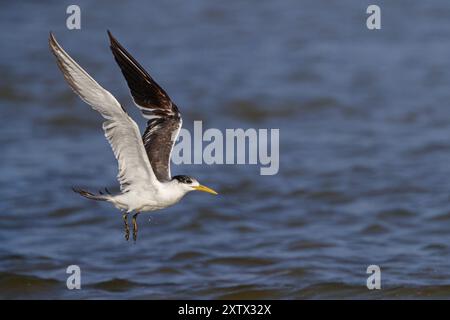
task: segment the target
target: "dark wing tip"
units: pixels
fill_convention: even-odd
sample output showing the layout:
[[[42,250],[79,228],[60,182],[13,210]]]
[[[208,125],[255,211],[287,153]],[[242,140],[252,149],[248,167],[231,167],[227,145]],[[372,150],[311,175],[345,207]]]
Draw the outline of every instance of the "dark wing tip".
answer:
[[[50,31],[49,38],[49,47],[52,53],[56,56],[57,56],[57,52],[59,51],[59,45],[53,33],[53,32]]]
[[[56,44],[56,40],[54,35],[52,31],[50,31],[49,34],[49,44],[52,46]]]
[[[71,187],[71,188],[73,192],[77,193],[81,193],[83,190],[81,188],[74,186]]]
[[[113,51],[118,49],[116,48],[118,48],[122,50],[124,49],[122,47],[117,40],[112,34],[109,29],[108,31],[107,29],[107,33],[110,41],[110,47]]]
[[[115,41],[115,39],[110,30],[108,28],[107,33],[111,43],[114,41]]]
[[[154,109],[168,109],[173,108],[174,112],[178,112],[178,110],[171,100],[167,93],[162,89],[144,68],[120,43],[112,34],[108,29],[107,31],[110,41],[110,48],[115,60],[122,72],[126,80],[134,101],[139,107]]]

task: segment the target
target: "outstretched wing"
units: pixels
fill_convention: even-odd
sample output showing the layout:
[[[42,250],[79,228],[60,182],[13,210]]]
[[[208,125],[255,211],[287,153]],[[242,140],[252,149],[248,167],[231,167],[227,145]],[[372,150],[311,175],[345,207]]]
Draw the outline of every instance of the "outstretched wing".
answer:
[[[137,124],[130,118],[113,95],[102,87],[85,71],[67,54],[57,42],[51,32],[49,42],[51,51],[57,59],[57,63],[67,82],[73,90],[80,98],[103,116],[106,120],[103,124],[105,135],[109,142],[112,148],[119,165],[118,179],[120,183],[122,192],[126,192],[140,186],[155,186],[158,182],[152,170],[144,149]]]
[[[167,94],[152,78],[144,69],[122,46],[108,31],[111,44],[110,48],[126,80],[135,103],[142,113],[145,118],[148,119],[147,126],[143,136],[144,145],[153,170],[157,178],[161,181],[167,181],[171,179],[170,166],[170,159],[172,150],[182,125],[182,119],[178,109]]]

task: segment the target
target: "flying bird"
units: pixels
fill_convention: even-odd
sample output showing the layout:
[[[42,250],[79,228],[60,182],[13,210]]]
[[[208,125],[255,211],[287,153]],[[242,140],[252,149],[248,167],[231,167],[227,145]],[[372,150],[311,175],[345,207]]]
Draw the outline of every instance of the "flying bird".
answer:
[[[215,191],[201,184],[194,178],[184,175],[171,176],[170,167],[170,160],[173,147],[182,126],[182,118],[178,108],[168,95],[153,79],[145,70],[108,31],[112,53],[129,87],[133,101],[147,120],[147,126],[142,138],[138,126],[112,94],[101,86],[64,51],[51,32],[49,42],[50,48],[65,79],[74,92],[85,102],[104,117],[103,128],[106,137],[118,162],[118,180],[120,184],[120,193],[113,195],[106,189],[106,193],[95,194],[78,188],[73,188],[74,191],[89,199],[111,202],[117,209],[122,210],[125,232],[125,238],[129,241],[129,234],[128,215],[133,212],[133,238],[136,242],[138,228],[136,219],[140,213],[162,209],[173,205],[180,201],[188,192],[196,190],[218,195]]]

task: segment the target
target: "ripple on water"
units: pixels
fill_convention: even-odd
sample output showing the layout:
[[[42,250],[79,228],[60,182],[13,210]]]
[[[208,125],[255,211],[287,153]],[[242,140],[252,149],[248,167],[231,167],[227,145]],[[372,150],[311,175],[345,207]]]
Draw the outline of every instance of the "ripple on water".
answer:
[[[295,251],[300,250],[313,250],[317,249],[333,247],[334,245],[330,243],[323,242],[317,241],[299,240],[293,242],[289,244],[288,249],[291,250]]]
[[[448,246],[446,244],[438,243],[431,243],[422,247],[424,250],[436,252],[443,252],[448,250]]]
[[[1,84],[0,85],[0,100],[16,104],[17,103],[30,101],[31,99],[29,95],[24,91],[22,91],[15,87],[11,84],[5,83]]]
[[[372,223],[363,228],[361,231],[362,234],[372,235],[385,234],[389,232],[389,228],[387,226],[377,223]]]
[[[181,252],[177,253],[170,258],[171,261],[179,262],[180,261],[190,261],[194,259],[199,259],[205,256],[203,253],[196,251],[183,251],[185,252]]]
[[[369,290],[363,285],[352,285],[343,283],[332,282],[328,283],[323,283],[310,285],[303,288],[295,292],[293,296],[298,299],[345,299],[351,297],[358,297],[362,299],[367,296]]]
[[[267,266],[276,263],[277,261],[268,258],[248,257],[222,257],[218,258],[214,258],[207,260],[207,264],[215,264],[232,266],[249,267]]]
[[[239,300],[262,299],[272,299],[281,298],[287,293],[279,288],[274,288],[270,286],[264,286],[256,284],[245,284],[229,286],[230,285],[219,285],[216,281],[214,286],[203,287],[196,290],[187,297],[190,298],[198,296],[207,297],[211,299],[220,299]]]
[[[165,266],[163,267],[158,268],[153,272],[159,273],[165,275],[178,275],[182,274],[182,272],[176,268],[174,268]]]
[[[323,190],[319,191],[308,193],[307,197],[313,200],[321,201],[325,201],[334,204],[341,204],[351,202],[353,199],[344,193],[338,191],[326,190]]]
[[[442,153],[447,154],[450,150],[450,145],[443,143],[429,143],[414,149],[408,151],[407,153],[408,155],[417,156],[423,155],[428,157],[433,153]]]
[[[273,107],[269,107],[260,105],[250,101],[233,101],[222,108],[225,110],[227,115],[231,114],[235,115],[237,119],[250,121],[255,122],[262,121],[268,119],[272,119],[275,117],[293,117],[291,116],[299,110],[295,105],[289,105]]]
[[[282,290],[278,289],[270,289],[272,288],[265,289],[260,286],[249,286],[244,285],[225,289],[222,289],[227,293],[218,294],[214,297],[215,299],[236,300],[264,299],[276,299],[282,297],[286,292]]]
[[[435,221],[442,221],[440,222],[449,221],[450,219],[450,212],[446,212],[448,213],[439,214],[434,216],[430,218],[430,220]]]
[[[417,213],[412,211],[400,208],[396,209],[394,209],[384,210],[377,213],[377,217],[380,219],[385,220],[406,219],[411,218],[417,216]]]
[[[311,275],[311,271],[306,268],[298,267],[291,267],[282,274],[283,275],[289,278],[292,278],[297,280],[302,279],[303,279],[308,276]]]
[[[70,129],[83,131],[88,128],[95,129],[99,127],[99,123],[92,118],[83,118],[70,115],[58,115],[51,117],[39,124],[46,125],[47,128],[53,129],[66,130]]]
[[[109,280],[89,285],[88,287],[110,292],[122,292],[130,290],[136,288],[144,286],[140,284],[139,283],[124,279],[114,278]]]
[[[52,211],[48,213],[48,216],[53,218],[53,217],[57,218],[69,216],[75,213],[77,213],[84,208],[80,206],[72,206],[70,207],[63,207],[53,210]]]
[[[45,299],[55,295],[56,292],[61,289],[61,281],[53,279],[46,279],[34,276],[5,272],[0,272],[0,297],[4,299],[16,298],[19,297],[23,299],[29,298],[38,299]]]
[[[393,288],[386,288],[382,290],[386,292],[383,298],[417,299],[433,298],[434,299],[448,299],[450,290],[450,285],[436,285],[434,286],[428,286],[414,287],[410,286]]]

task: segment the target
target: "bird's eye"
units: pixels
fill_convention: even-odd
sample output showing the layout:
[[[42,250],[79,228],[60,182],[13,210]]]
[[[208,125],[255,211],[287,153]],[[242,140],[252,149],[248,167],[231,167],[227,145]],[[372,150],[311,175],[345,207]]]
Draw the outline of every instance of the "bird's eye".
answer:
[[[191,184],[192,182],[193,181],[189,179],[187,180],[186,181],[187,184]]]

